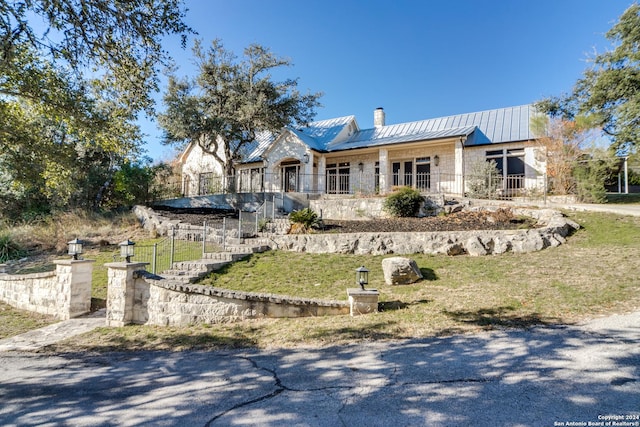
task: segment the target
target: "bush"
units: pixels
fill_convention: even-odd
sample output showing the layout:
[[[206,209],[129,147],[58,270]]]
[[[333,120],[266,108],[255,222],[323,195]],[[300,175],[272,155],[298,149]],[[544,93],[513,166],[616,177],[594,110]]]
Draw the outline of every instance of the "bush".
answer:
[[[307,232],[314,228],[318,227],[320,222],[318,215],[314,211],[309,208],[306,208],[301,210],[291,212],[289,216],[289,220],[294,224],[299,225],[295,228],[303,232]]]
[[[470,171],[467,178],[468,194],[469,197],[474,198],[489,199],[494,198],[501,184],[501,174],[495,161],[478,160],[470,165]]]
[[[2,232],[4,233],[0,233],[0,263],[3,263],[9,260],[16,259],[20,258],[24,256],[26,252],[22,249],[18,243],[14,241],[10,234],[6,232]]]
[[[386,197],[383,207],[386,212],[395,217],[409,217],[416,216],[419,210],[421,204],[424,200],[419,191],[416,190],[410,187],[403,187]]]

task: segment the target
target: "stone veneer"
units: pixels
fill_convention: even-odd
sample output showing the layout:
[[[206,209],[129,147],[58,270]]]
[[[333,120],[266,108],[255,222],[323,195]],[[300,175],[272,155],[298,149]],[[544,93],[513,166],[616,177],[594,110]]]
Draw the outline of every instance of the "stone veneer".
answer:
[[[433,232],[344,233],[340,234],[325,233],[272,236],[270,240],[273,249],[314,253],[333,253],[382,255],[387,254],[411,254],[415,253],[456,255],[467,254],[472,256],[498,254],[509,252],[531,252],[557,246],[565,242],[568,235],[579,228],[579,225],[565,217],[560,212],[549,209],[525,209],[515,208],[511,211],[516,215],[528,216],[537,220],[538,228],[518,230],[500,230]]]
[[[223,323],[255,318],[264,318],[317,316],[349,314],[349,306],[348,302],[297,298],[278,295],[234,291],[193,284],[175,283],[141,270],[143,264],[111,263],[107,265],[109,272],[109,280],[107,314],[107,326],[122,326],[130,323],[168,326],[183,326],[191,324],[206,324]]]
[[[56,272],[37,273],[20,275],[0,274],[0,300],[16,308],[54,316],[59,319],[63,320],[89,313],[91,305],[91,293],[93,260],[56,260]]]

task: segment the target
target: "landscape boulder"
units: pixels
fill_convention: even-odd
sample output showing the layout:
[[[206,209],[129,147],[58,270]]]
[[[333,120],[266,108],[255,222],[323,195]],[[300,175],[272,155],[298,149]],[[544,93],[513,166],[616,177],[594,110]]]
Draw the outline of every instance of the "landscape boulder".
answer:
[[[403,257],[390,257],[382,260],[382,268],[386,284],[391,285],[398,285],[414,283],[424,278],[415,261],[411,259]]]

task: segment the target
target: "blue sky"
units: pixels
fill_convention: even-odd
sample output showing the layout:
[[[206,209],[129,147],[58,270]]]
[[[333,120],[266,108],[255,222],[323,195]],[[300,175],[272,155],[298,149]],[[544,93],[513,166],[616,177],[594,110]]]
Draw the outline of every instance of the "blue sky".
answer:
[[[589,57],[610,47],[604,35],[632,2],[627,0],[270,0],[187,0],[187,21],[205,45],[216,38],[239,56],[248,44],[258,43],[291,60],[293,64],[274,78],[298,78],[300,91],[323,92],[322,107],[317,110],[316,120],[355,114],[359,126],[363,129],[373,127],[373,110],[379,106],[385,109],[387,124],[397,123],[531,103],[544,97],[568,92],[587,66]],[[147,135],[147,154],[156,160],[169,160],[173,155],[171,149],[160,144],[161,132],[154,123],[143,121],[142,128]],[[194,76],[198,72],[191,63],[191,49],[181,50],[178,39],[167,39],[164,45],[179,66],[177,76]]]

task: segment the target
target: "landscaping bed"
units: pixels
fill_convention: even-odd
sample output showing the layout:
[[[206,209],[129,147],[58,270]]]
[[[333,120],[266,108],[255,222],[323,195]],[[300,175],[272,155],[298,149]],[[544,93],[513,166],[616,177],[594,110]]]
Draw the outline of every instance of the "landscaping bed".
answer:
[[[377,232],[411,232],[444,231],[489,230],[501,230],[531,228],[536,227],[536,221],[532,218],[515,215],[510,209],[501,208],[494,211],[479,210],[475,211],[462,211],[445,215],[431,216],[420,218],[411,217],[405,218],[382,218],[363,220],[323,220],[323,226],[318,232],[344,233]],[[202,225],[205,220],[210,223],[222,222],[223,217],[234,217],[233,213],[211,209],[207,210],[185,210],[161,210],[161,214],[167,218],[195,225]]]

